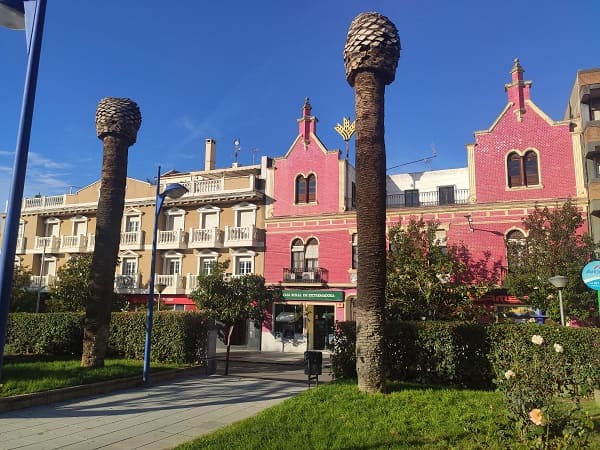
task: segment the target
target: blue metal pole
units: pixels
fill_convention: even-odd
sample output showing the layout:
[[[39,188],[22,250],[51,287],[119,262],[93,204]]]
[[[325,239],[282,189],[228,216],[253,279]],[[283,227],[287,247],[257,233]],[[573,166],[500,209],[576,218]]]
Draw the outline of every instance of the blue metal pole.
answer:
[[[37,0],[33,26],[31,46],[29,51],[23,99],[17,139],[16,152],[9,201],[8,211],[5,222],[5,229],[0,257],[0,381],[2,376],[3,358],[6,335],[14,268],[14,262],[16,251],[16,245],[24,187],[34,105],[39,64],[46,6],[46,0]]]
[[[160,193],[160,173],[161,169],[159,165],[158,170],[156,190],[155,211],[153,233],[151,256],[151,263],[149,283],[149,288],[147,304],[147,310],[146,331],[144,355],[143,374],[142,381],[146,384],[149,380],[150,359],[153,317],[154,290],[156,259],[157,236],[158,226],[158,219],[164,198]]]

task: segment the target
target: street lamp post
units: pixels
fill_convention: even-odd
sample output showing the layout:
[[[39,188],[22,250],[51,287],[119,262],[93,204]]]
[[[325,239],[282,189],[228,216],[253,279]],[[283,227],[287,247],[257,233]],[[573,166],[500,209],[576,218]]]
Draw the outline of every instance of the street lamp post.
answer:
[[[25,179],[37,80],[41,48],[46,4],[46,0],[25,1],[7,0],[0,0],[0,25],[12,29],[25,29],[28,46],[28,57],[24,91],[17,140],[7,215],[5,219],[5,229],[0,257],[0,380],[2,373],[3,359],[14,267],[18,230]]]
[[[563,305],[562,294],[562,290],[567,284],[568,278],[564,276],[559,275],[549,278],[549,282],[558,289],[559,298],[559,302],[561,321],[561,325],[565,326],[565,319]]]
[[[162,283],[158,283],[156,284],[155,285],[156,291],[158,292],[158,296],[157,311],[160,311],[160,307],[161,295],[164,290],[167,286],[166,284]]]
[[[165,198],[167,197],[175,199],[180,197],[188,191],[183,185],[177,183],[173,183],[166,186],[164,191],[160,194],[160,165],[158,168],[156,191],[155,208],[152,247],[151,254],[151,263],[147,307],[146,333],[144,354],[143,375],[142,379],[143,383],[148,383],[149,379],[150,354],[151,350],[151,340],[153,320],[154,292],[155,288],[154,284],[155,278],[156,255],[158,224],[158,218]]]

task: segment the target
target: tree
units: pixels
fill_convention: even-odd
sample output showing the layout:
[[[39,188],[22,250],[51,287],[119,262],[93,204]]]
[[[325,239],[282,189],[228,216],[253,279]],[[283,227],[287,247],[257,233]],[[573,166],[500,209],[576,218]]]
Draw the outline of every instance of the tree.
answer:
[[[521,220],[527,233],[522,240],[507,242],[508,264],[508,273],[504,283],[509,293],[521,299],[527,304],[542,309],[552,320],[559,320],[560,314],[556,290],[548,280],[555,275],[562,275],[568,278],[567,286],[562,290],[565,307],[565,315],[582,319],[590,319],[596,300],[596,293],[584,285],[581,276],[581,271],[585,264],[591,260],[598,248],[587,233],[581,233],[580,229],[584,224],[584,220],[576,205],[569,199],[562,205],[557,205],[553,208],[536,206],[528,216]]]
[[[463,244],[444,247],[440,246],[436,234],[439,228],[439,222],[433,220],[425,222],[422,218],[411,218],[405,228],[399,224],[390,228],[389,235],[390,248],[387,259],[386,309],[388,317],[405,320],[425,318],[434,320],[459,318],[460,319],[471,318],[479,312],[472,302],[500,282],[501,261],[492,261],[489,253],[479,260],[474,260],[470,252]]]
[[[86,306],[86,297],[85,295],[89,282],[92,260],[92,255],[78,255],[70,258],[67,263],[58,269],[56,281],[50,290],[50,296],[48,302],[48,310],[53,312],[66,311],[74,311],[72,312],[84,311]],[[111,294],[111,311],[121,311],[125,306],[125,302],[122,296],[113,291]]]
[[[95,244],[91,267],[90,280],[87,291],[86,310],[81,367],[103,367],[107,348],[110,320],[111,302],[120,238],[120,227],[124,207],[128,154],[128,148],[136,142],[137,132],[141,124],[141,115],[137,104],[128,99],[118,98],[105,98],[100,101],[96,113],[96,123],[97,135],[103,142],[103,157],[101,185],[96,218]]]
[[[344,50],[344,59],[347,81],[355,90],[357,218],[358,257],[360,262],[357,273],[357,334],[356,341],[358,386],[359,390],[372,393],[385,391],[385,376],[383,368],[383,344],[385,297],[386,226],[385,222],[386,202],[386,158],[384,136],[384,100],[385,86],[394,80],[400,51],[400,42],[396,27],[388,18],[377,13],[363,13],[356,17],[350,25]]]
[[[222,323],[225,331],[224,341],[227,347],[226,356],[225,376],[228,372],[231,338],[235,324],[241,321],[251,319],[262,323],[264,309],[272,297],[271,293],[265,286],[264,278],[260,275],[248,274],[226,280],[225,273],[226,265],[216,263],[209,274],[199,274],[198,279],[198,288],[189,296],[194,300],[200,311],[212,319]]]
[[[15,264],[14,269],[13,281],[11,291],[10,308],[10,312],[36,312],[37,296],[37,292],[31,288],[31,280],[32,272],[28,268],[16,265]]]

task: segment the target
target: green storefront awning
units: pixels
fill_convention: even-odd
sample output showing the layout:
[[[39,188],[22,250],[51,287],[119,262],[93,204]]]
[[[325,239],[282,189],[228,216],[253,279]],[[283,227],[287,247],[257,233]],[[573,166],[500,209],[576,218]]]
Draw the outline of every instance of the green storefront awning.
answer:
[[[344,301],[344,291],[318,290],[283,290],[281,293],[282,300],[291,300],[314,301]]]

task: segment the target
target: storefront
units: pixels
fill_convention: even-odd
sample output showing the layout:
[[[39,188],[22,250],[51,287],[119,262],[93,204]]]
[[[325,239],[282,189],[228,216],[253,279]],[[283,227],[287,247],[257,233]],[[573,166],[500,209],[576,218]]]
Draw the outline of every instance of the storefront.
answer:
[[[349,319],[349,311],[350,305],[343,290],[299,290],[289,289],[281,291],[281,296],[273,304],[262,331],[262,350],[267,351],[302,352],[306,350],[315,350],[328,351],[332,349],[333,338],[335,330],[335,322]]]

